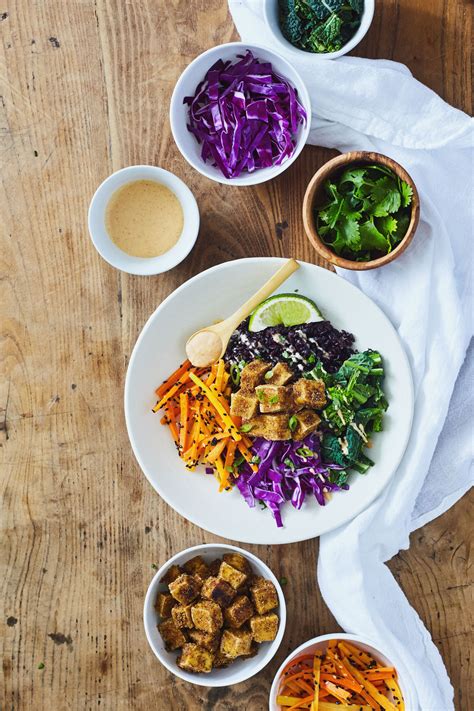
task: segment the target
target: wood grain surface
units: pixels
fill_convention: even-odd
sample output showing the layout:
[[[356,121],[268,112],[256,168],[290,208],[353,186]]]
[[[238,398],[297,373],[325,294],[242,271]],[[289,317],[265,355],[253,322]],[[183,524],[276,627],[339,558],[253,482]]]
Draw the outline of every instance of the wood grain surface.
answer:
[[[316,261],[302,228],[301,203],[309,178],[334,152],[308,147],[290,169],[270,184],[239,190],[212,183],[193,171],[180,156],[169,133],[168,103],[176,78],[189,61],[207,47],[237,38],[224,0],[2,0],[0,7],[0,117],[1,213],[0,290],[1,320],[0,437],[2,461],[1,566],[1,641],[3,649],[2,709],[89,709],[264,710],[273,674],[288,651],[311,636],[339,629],[318,592],[315,574],[318,546],[316,541],[280,547],[249,547],[290,583],[285,587],[290,622],[278,656],[260,676],[236,687],[211,690],[187,685],[163,670],[148,648],[142,625],[142,604],[153,569],[183,547],[215,539],[176,515],[151,489],[133,458],[125,429],[122,404],[124,375],[133,344],[148,315],[177,285],[206,267],[232,258],[256,255],[290,256]],[[203,220],[197,246],[183,264],[164,276],[144,278],[122,275],[102,261],[90,243],[86,222],[88,202],[96,187],[111,171],[133,163],[155,163],[178,173],[196,193]],[[474,708],[469,689],[472,588],[467,560],[472,510],[467,496],[450,511],[412,536],[411,548],[397,556],[389,565],[437,643],[453,681],[458,709]],[[385,0],[377,2],[374,24],[356,54],[405,61],[416,76],[457,107],[471,112],[470,46],[472,19],[470,0]]]

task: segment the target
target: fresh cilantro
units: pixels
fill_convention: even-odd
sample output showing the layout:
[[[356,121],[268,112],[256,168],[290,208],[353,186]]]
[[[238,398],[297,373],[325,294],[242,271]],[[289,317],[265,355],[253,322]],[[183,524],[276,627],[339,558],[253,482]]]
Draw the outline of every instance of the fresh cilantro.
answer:
[[[412,188],[389,168],[381,165],[364,165],[354,164],[343,171],[339,177],[328,180],[324,185],[327,201],[315,208],[316,227],[320,236],[329,247],[338,255],[351,260],[368,261],[390,253],[405,236],[411,217]]]

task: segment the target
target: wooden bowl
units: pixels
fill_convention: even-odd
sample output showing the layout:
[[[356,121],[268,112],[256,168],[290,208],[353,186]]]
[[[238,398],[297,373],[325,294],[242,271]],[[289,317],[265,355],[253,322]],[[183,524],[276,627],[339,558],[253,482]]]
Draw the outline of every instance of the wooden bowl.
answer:
[[[342,268],[359,271],[373,269],[387,264],[395,259],[404,252],[412,240],[419,221],[420,204],[418,192],[413,180],[404,168],[391,158],[375,152],[355,151],[340,155],[328,161],[315,173],[306,190],[303,203],[303,220],[306,234],[319,255],[330,263]],[[411,186],[413,191],[411,217],[405,236],[392,252],[379,258],[364,262],[355,261],[343,258],[334,253],[323,241],[317,231],[314,216],[314,205],[323,201],[324,184],[328,178],[347,168],[349,164],[378,164],[388,167],[399,177]]]

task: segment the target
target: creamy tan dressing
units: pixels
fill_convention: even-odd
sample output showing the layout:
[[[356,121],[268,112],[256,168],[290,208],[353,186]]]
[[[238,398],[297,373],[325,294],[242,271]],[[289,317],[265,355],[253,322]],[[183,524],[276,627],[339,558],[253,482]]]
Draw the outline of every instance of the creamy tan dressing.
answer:
[[[106,210],[106,229],[113,242],[123,251],[132,256],[146,258],[159,256],[170,250],[177,242],[182,232],[184,221],[183,210],[177,197],[167,186],[152,180],[138,180],[123,185],[113,193]]]
[[[189,359],[194,366],[201,367],[206,367],[217,361],[221,356],[223,345],[220,337],[211,331],[202,330],[196,333],[189,339],[186,345],[186,352]]]

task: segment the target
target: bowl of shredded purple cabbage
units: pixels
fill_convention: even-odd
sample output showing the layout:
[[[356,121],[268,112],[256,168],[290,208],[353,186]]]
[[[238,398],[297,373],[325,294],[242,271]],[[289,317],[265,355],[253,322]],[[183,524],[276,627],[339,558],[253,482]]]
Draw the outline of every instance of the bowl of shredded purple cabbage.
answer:
[[[295,70],[286,60],[267,48],[237,42],[217,46],[198,56],[183,72],[177,83],[171,100],[170,113],[171,128],[176,143],[184,158],[200,173],[218,182],[236,185],[252,185],[270,180],[284,171],[294,162],[306,143],[310,129],[311,113],[310,99],[303,81]]]

